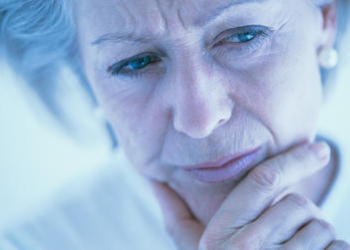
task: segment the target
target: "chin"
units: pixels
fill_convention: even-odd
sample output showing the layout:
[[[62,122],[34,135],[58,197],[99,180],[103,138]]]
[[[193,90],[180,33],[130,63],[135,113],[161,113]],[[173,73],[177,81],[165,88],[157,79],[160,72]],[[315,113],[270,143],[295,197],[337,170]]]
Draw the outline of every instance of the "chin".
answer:
[[[187,171],[183,169],[179,169],[172,174],[167,181],[169,186],[184,200],[196,218],[205,225],[209,223],[227,197],[238,184],[241,180],[245,178],[250,171],[268,157],[270,153],[267,145],[259,147],[260,148],[254,156],[254,160],[252,161],[246,166],[236,175],[229,175],[229,178],[216,182],[204,181],[192,175]],[[231,166],[229,162],[228,169]],[[231,165],[234,167],[237,165]]]
[[[179,181],[173,180],[169,182],[169,186],[177,192],[187,204],[193,215],[195,217],[204,225],[207,225],[211,219],[216,213],[221,206],[221,205],[233,189],[237,184],[237,181],[228,181],[223,183],[209,184],[199,182],[190,178],[183,178]]]

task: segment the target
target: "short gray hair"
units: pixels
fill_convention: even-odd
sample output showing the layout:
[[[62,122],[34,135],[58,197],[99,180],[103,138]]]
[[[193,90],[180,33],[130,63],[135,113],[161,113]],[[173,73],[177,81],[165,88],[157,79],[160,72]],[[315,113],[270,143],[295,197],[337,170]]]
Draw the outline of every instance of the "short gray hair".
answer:
[[[0,3],[1,23],[1,39],[4,42],[5,48],[11,56],[10,58],[16,60],[22,70],[30,72],[38,68],[46,67],[68,56],[71,52],[71,47],[74,42],[74,32],[72,32],[74,25],[73,15],[71,15],[72,9],[67,5],[68,1],[60,0],[17,0],[11,1],[7,0],[5,4]]]
[[[3,50],[2,52],[14,70],[26,80],[26,83],[30,85],[53,113],[59,117],[60,111],[57,107],[55,98],[57,86],[61,83],[58,77],[61,66],[69,64],[79,76],[85,86],[86,84],[85,79],[77,68],[78,53],[76,35],[76,26],[73,11],[73,0],[0,0],[0,41]]]

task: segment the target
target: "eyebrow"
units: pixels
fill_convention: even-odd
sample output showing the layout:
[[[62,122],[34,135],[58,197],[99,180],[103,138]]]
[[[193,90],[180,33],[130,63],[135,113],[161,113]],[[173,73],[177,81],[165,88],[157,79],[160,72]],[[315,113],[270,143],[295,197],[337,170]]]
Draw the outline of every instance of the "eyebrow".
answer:
[[[94,46],[100,45],[106,42],[120,43],[120,42],[143,43],[147,43],[158,39],[154,36],[148,35],[143,36],[141,35],[136,35],[135,33],[121,32],[114,32],[112,33],[107,33],[101,36],[97,39],[90,43]],[[195,23],[195,26],[204,26],[213,21],[219,17],[227,10],[235,6],[250,3],[259,3],[267,1],[265,0],[233,0],[228,4],[215,10],[209,17],[203,18],[203,20]]]
[[[128,41],[127,42],[141,43],[145,43],[150,42],[157,39],[155,37],[147,36],[137,36],[136,34],[132,33],[123,33],[116,32],[112,33],[108,33],[103,35],[96,40],[92,42],[91,41],[91,45],[99,45],[105,42],[111,42],[115,43]]]

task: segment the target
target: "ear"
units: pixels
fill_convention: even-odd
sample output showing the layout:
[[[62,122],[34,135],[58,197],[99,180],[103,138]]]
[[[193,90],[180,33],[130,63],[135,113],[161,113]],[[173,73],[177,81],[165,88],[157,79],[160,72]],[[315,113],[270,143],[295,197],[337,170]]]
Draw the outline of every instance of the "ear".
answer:
[[[321,6],[322,20],[323,20],[322,29],[322,40],[321,47],[326,48],[332,48],[334,45],[336,40],[337,30],[337,2],[338,1],[334,0],[326,4]]]

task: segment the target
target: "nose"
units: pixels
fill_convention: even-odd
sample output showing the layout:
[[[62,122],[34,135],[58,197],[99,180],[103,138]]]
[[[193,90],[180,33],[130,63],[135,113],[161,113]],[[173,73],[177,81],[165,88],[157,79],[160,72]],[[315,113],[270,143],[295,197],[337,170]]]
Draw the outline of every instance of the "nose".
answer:
[[[175,90],[172,99],[174,100],[173,109],[173,125],[176,130],[185,134],[190,137],[198,139],[204,138],[210,135],[213,131],[227,122],[231,117],[233,111],[234,105],[233,99],[230,96],[223,81],[224,77],[218,77],[213,70],[206,66],[206,61],[198,65],[198,59],[196,65],[189,60],[186,60],[174,73],[174,77],[176,80],[174,82]]]

